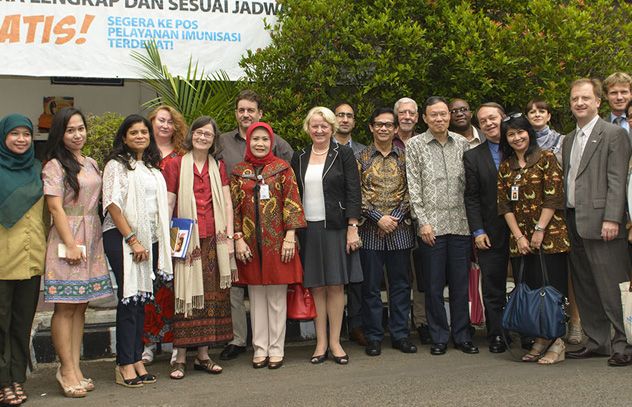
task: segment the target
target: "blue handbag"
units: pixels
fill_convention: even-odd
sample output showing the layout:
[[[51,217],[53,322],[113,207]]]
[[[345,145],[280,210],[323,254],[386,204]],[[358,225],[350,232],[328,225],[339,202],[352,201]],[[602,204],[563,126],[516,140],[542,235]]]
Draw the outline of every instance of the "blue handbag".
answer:
[[[566,317],[565,310],[567,302],[565,297],[556,289],[549,285],[547,269],[541,251],[539,257],[541,266],[543,286],[533,290],[523,281],[524,267],[524,256],[521,262],[516,285],[509,295],[508,300],[503,312],[502,325],[505,330],[517,332],[523,336],[550,339],[554,339],[564,336],[566,332]]]

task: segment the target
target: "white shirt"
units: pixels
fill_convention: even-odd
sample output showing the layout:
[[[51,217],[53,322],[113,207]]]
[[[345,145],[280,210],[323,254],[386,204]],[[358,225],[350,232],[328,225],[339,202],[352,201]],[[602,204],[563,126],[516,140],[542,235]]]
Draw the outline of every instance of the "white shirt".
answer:
[[[305,181],[303,200],[304,211],[306,220],[312,222],[324,221],[326,217],[323,187],[322,180],[322,176],[324,169],[324,163],[322,164],[308,164],[305,176]]]

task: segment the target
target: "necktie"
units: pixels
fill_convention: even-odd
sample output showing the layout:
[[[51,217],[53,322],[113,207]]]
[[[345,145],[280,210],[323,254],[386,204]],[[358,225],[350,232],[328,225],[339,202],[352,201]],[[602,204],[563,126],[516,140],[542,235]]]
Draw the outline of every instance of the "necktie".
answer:
[[[568,176],[567,181],[567,203],[569,207],[575,207],[575,181],[583,152],[586,142],[586,137],[582,130],[578,128],[571,151]]]
[[[614,118],[613,123],[618,126],[621,127],[623,127],[623,123],[625,120],[626,119],[622,116],[618,116]]]

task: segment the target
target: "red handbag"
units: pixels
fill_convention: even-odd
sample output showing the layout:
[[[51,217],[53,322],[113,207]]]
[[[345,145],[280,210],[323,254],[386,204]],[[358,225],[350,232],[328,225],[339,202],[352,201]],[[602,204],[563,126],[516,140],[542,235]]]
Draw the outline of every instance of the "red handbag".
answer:
[[[309,289],[303,287],[302,284],[293,284],[288,285],[287,298],[287,319],[298,320],[313,320],[317,315],[314,300]]]
[[[480,281],[481,271],[477,263],[473,262],[472,261],[469,273],[469,293],[470,323],[473,325],[481,325],[485,323],[484,305],[483,305]]]

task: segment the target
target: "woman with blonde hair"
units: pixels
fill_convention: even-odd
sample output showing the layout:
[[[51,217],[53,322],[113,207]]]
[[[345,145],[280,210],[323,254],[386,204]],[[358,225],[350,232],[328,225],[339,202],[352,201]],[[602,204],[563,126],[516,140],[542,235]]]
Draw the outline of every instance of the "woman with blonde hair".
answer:
[[[313,365],[323,363],[331,350],[334,362],[346,365],[350,360],[340,344],[340,335],[344,306],[344,285],[363,281],[358,250],[361,244],[358,232],[358,219],[361,214],[360,178],[357,163],[351,148],[331,141],[338,126],[334,113],[326,107],[314,107],[308,113],[303,124],[304,131],[311,137],[312,145],[293,154],[292,167],[297,177],[308,228],[300,233],[301,255],[304,271],[303,285],[312,290],[317,312],[315,322],[317,341],[316,348],[310,361]]]

